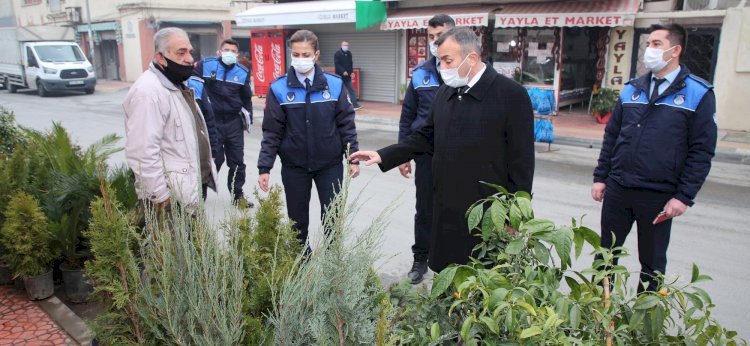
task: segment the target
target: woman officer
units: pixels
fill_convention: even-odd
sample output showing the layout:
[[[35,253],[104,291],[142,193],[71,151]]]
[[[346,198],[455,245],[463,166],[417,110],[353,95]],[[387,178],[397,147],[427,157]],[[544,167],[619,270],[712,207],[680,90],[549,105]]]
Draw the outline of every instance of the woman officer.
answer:
[[[262,190],[268,192],[270,173],[277,155],[281,158],[281,175],[286,197],[288,213],[301,242],[305,243],[308,235],[309,215],[309,205],[313,180],[316,187],[321,206],[321,217],[324,217],[324,211],[340,188],[343,177],[343,162],[347,148],[352,152],[359,150],[354,119],[355,113],[344,85],[340,77],[325,72],[315,63],[320,55],[317,36],[309,30],[299,30],[291,36],[291,66],[285,75],[272,83],[268,92],[262,127],[263,135],[258,163],[259,175],[258,181]],[[353,178],[359,175],[359,165],[349,164],[348,172]]]

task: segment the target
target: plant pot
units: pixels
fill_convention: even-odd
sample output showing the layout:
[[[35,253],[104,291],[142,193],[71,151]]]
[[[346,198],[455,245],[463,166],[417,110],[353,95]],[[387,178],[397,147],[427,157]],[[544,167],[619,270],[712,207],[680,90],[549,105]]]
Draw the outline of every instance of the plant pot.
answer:
[[[24,284],[27,294],[31,300],[40,300],[45,299],[53,295],[54,291],[53,278],[52,274],[52,270],[47,272],[47,273],[35,276],[24,278]]]
[[[25,289],[24,282],[22,279],[18,278],[16,278],[13,282],[14,288],[19,291],[24,291]]]
[[[12,271],[10,267],[6,264],[0,264],[0,285],[9,285],[13,283],[12,275]]]
[[[62,273],[63,281],[63,286],[65,293],[71,302],[76,303],[82,303],[86,301],[89,295],[93,290],[93,288],[89,282],[87,277],[83,269],[68,269],[63,263],[59,267]]]
[[[603,124],[607,124],[611,117],[611,113],[607,113],[603,115],[599,114],[595,114],[595,117],[598,123]]]

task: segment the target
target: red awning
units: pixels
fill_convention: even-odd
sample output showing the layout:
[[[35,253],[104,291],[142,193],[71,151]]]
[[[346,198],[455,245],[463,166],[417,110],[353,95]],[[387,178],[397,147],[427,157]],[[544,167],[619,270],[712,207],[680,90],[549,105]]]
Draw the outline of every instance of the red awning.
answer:
[[[381,24],[381,30],[420,29],[427,28],[428,21],[436,14],[448,14],[455,20],[457,26],[488,26],[488,22],[492,11],[499,7],[496,5],[491,6],[475,6],[453,7],[440,7],[418,8],[400,9],[388,13],[387,20]]]
[[[596,1],[567,1],[501,5],[495,13],[495,27],[501,28],[524,27],[609,27],[632,26],[640,4],[640,0],[598,0]]]

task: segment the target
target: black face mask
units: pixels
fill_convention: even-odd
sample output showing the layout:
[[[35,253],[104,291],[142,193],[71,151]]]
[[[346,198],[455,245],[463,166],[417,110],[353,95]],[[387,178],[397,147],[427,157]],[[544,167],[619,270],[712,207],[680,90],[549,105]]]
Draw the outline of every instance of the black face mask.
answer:
[[[193,69],[193,65],[183,65],[175,62],[169,59],[162,55],[167,63],[166,67],[156,64],[168,79],[174,83],[177,84],[183,83],[185,81],[192,75]]]

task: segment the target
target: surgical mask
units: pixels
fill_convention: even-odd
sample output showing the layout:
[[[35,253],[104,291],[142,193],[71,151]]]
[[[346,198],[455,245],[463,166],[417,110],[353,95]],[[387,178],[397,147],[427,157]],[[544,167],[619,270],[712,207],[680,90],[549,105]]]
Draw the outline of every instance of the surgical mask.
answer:
[[[437,51],[437,46],[434,41],[433,42],[429,42],[429,47],[431,55],[436,57],[438,56]]]
[[[314,58],[296,58],[292,57],[292,61],[291,65],[294,67],[295,71],[300,73],[305,74],[311,71],[315,67],[315,62]]]
[[[222,62],[226,65],[232,65],[236,63],[237,61],[237,53],[236,53],[229,51],[226,51],[222,52],[221,57]]]
[[[342,51],[347,52],[349,50],[349,46],[341,46]]]
[[[667,66],[668,62],[672,60],[672,58],[666,61],[663,58],[664,53],[676,47],[676,45],[666,50],[657,48],[647,47],[644,53],[643,62],[646,68],[652,72],[656,73],[662,70]]]
[[[466,76],[462,77],[459,74],[459,70],[461,66],[465,63],[468,56],[468,54],[457,68],[449,69],[441,69],[439,70],[444,83],[449,86],[455,88],[462,87],[468,85],[468,72]]]
[[[156,64],[168,79],[174,83],[177,84],[183,83],[185,81],[192,75],[193,69],[193,65],[183,65],[173,61],[169,59],[163,55],[167,63],[166,67]]]

